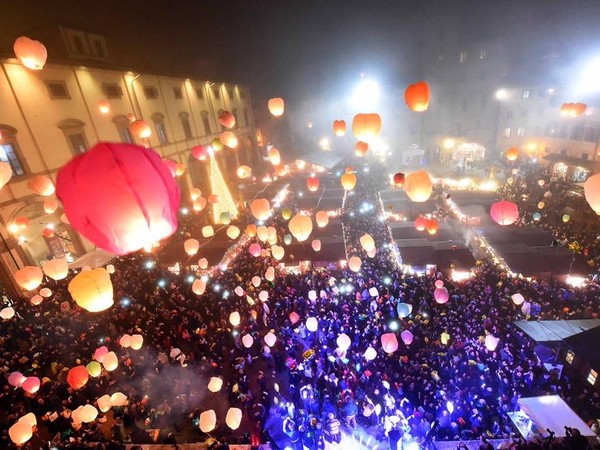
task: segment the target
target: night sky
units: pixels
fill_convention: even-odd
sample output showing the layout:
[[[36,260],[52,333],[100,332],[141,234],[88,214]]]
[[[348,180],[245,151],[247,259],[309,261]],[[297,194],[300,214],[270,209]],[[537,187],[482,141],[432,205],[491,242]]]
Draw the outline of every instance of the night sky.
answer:
[[[112,0],[92,1],[38,0],[0,1],[0,22],[2,26],[0,53],[10,57],[13,40],[23,33],[33,37],[59,24],[100,33],[108,38],[111,55],[118,66],[177,74],[190,74],[251,85],[255,100],[276,96],[299,98],[327,92],[334,94],[343,89],[346,81],[362,72],[374,73],[386,82],[419,76],[421,62],[420,47],[425,29],[424,20],[442,3],[451,5],[448,20],[455,21],[465,40],[494,37],[506,40],[515,51],[514,62],[524,66],[537,58],[545,62],[542,71],[558,71],[569,66],[570,61],[591,53],[600,55],[600,2],[595,0],[571,2],[566,0],[457,1],[299,0],[210,1],[202,0]]]

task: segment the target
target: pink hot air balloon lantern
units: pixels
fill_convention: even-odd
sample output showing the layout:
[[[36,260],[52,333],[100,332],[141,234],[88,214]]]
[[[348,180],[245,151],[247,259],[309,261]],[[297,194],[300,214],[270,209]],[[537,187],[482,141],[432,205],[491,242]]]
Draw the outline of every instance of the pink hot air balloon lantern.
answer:
[[[504,226],[513,224],[517,221],[519,217],[519,213],[518,206],[514,203],[503,200],[495,203],[491,206],[490,213],[493,220],[500,225]]]
[[[393,333],[386,333],[381,336],[381,341],[383,349],[386,353],[391,353],[395,352],[398,348],[399,344],[395,334]]]
[[[129,144],[99,143],[86,153],[77,156],[59,170],[57,178],[57,196],[61,201],[69,221],[74,228],[99,247],[117,255],[124,255],[137,251],[173,234],[177,228],[177,214],[180,196],[178,186],[158,154],[152,150]]]
[[[436,288],[434,291],[434,297],[435,301],[439,304],[444,304],[448,302],[449,298],[449,294],[448,290],[444,287],[440,287],[442,288]]]

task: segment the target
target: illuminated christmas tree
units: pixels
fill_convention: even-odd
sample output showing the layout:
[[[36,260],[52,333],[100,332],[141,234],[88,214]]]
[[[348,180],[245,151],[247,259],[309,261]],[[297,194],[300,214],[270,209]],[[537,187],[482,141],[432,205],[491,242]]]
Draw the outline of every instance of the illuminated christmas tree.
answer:
[[[212,205],[214,223],[221,223],[221,213],[229,212],[231,219],[237,218],[238,211],[232,196],[224,179],[215,156],[214,154],[210,159],[210,174],[211,194],[218,196],[218,202]]]

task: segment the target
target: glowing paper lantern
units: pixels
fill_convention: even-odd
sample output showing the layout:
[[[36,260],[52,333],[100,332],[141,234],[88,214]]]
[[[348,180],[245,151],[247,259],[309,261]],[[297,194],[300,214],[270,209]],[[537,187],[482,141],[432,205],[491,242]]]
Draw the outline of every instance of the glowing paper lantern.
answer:
[[[224,111],[219,114],[218,119],[219,123],[224,127],[230,129],[234,127],[236,122],[235,116],[229,111]]]
[[[197,295],[203,295],[206,289],[206,282],[201,279],[196,279],[192,284],[192,292],[196,294]]]
[[[307,179],[307,186],[308,190],[312,192],[316,192],[319,188],[320,183],[318,177],[314,176],[312,176]]]
[[[92,361],[86,365],[86,370],[89,375],[89,376],[96,377],[100,376],[102,369],[100,363],[96,361]]]
[[[184,249],[187,254],[191,256],[195,255],[198,252],[199,248],[199,241],[195,239],[187,239],[184,243]]]
[[[30,299],[30,301],[31,303],[36,306],[41,304],[42,303],[44,298],[40,295],[39,294],[34,296]]]
[[[436,234],[439,228],[439,222],[434,218],[427,220],[426,229],[429,234],[432,235]]]
[[[346,122],[343,120],[335,120],[333,123],[333,131],[336,136],[344,136],[346,131]]]
[[[186,167],[183,163],[176,163],[175,166],[175,175],[173,176],[181,176],[185,173]]]
[[[230,131],[225,131],[221,133],[219,137],[222,143],[226,146],[230,148],[236,148],[238,144],[238,139],[236,135],[232,132]]]
[[[24,391],[29,393],[32,394],[36,393],[39,389],[41,383],[39,378],[34,376],[30,377],[27,377],[22,384],[21,387]]]
[[[152,150],[129,144],[115,144],[99,143],[87,152],[77,156],[59,170],[57,178],[57,195],[61,201],[69,221],[74,228],[99,247],[117,255],[124,255],[141,249],[173,234],[177,228],[177,213],[179,206],[179,189],[158,154]]]
[[[411,110],[418,112],[427,111],[430,98],[430,91],[429,86],[425,81],[421,81],[410,85],[406,88],[404,97],[407,105]]]
[[[368,347],[366,351],[364,352],[363,356],[367,361],[371,361],[375,359],[377,355],[377,351],[373,348],[372,347]]]
[[[284,242],[286,245],[290,245],[292,242],[292,235],[288,233],[284,235]]]
[[[89,379],[89,374],[85,366],[81,365],[73,367],[69,370],[66,378],[67,382],[71,388],[76,389],[74,390],[80,389],[86,385]]]
[[[21,36],[15,40],[13,47],[16,57],[22,65],[32,70],[41,70],[45,65],[47,58],[47,49],[42,43],[36,40],[33,40],[25,36]]]
[[[102,364],[103,365],[105,370],[109,372],[114,371],[118,366],[118,358],[114,351],[110,351],[103,357]]]
[[[227,236],[231,239],[235,239],[239,236],[241,232],[239,228],[236,226],[232,225],[227,228]]]
[[[27,424],[32,428],[37,426],[37,419],[35,415],[36,414],[29,412],[31,413],[26,414],[18,419],[18,422],[22,422]]]
[[[4,320],[8,320],[14,317],[15,313],[14,309],[11,307],[6,307],[1,310],[0,311],[0,318]]]
[[[291,312],[289,315],[290,322],[293,324],[295,324],[299,321],[300,317],[296,312]]]
[[[84,423],[90,423],[94,421],[97,417],[98,415],[98,411],[93,405],[87,404],[82,408],[82,409],[79,414],[79,419]]]
[[[128,401],[126,396],[123,393],[119,392],[115,392],[110,396],[111,406],[115,407],[126,406]]]
[[[205,225],[207,226],[203,226],[201,231],[202,235],[204,238],[208,238],[214,236],[214,229],[212,225]]]
[[[412,310],[412,305],[402,302],[397,304],[397,311],[400,318],[408,317],[411,314]]]
[[[448,290],[444,287],[440,287],[442,288],[436,288],[434,291],[434,297],[435,301],[439,304],[444,304],[448,302],[449,298],[449,294]]]
[[[500,225],[505,226],[510,225],[514,223],[518,220],[519,216],[518,206],[514,203],[503,200],[492,204],[490,211],[490,215],[494,221]]]
[[[203,210],[206,206],[207,204],[207,200],[204,198],[201,197],[194,201],[192,207],[194,211],[199,212]]]
[[[261,302],[266,302],[268,299],[269,294],[268,291],[262,290],[260,292],[258,297]]]
[[[329,216],[327,212],[325,211],[318,211],[315,216],[316,221],[318,228],[322,228],[328,225],[329,221]]]
[[[356,256],[352,256],[348,261],[348,266],[353,272],[357,272],[360,271],[362,265],[362,261],[360,257]]]
[[[110,113],[110,103],[106,100],[102,100],[98,102],[98,109],[101,114],[106,115]]]
[[[55,212],[58,208],[59,204],[58,200],[54,199],[48,199],[44,201],[43,206],[44,212],[47,214],[51,214]]]
[[[600,214],[600,173],[588,177],[584,184],[584,192],[585,198],[588,203],[593,210],[598,214]]]
[[[271,253],[274,259],[278,260],[282,259],[285,253],[285,249],[282,247],[277,245],[273,245],[271,248]]]
[[[271,209],[270,203],[267,199],[261,198],[260,199],[256,199],[252,201],[250,205],[250,209],[254,217],[258,220],[263,221],[268,219],[270,215]]]
[[[267,227],[265,226],[261,226],[257,227],[257,233],[256,231],[257,236],[261,242],[265,242],[268,240],[269,236],[269,232]]]
[[[568,117],[577,117],[583,114],[587,110],[587,105],[583,103],[564,103],[561,107],[560,112],[561,116]]]
[[[542,217],[540,213],[538,212],[534,212],[532,216],[535,221],[539,221],[541,218]]]
[[[191,152],[193,157],[198,160],[203,161],[207,160],[208,156],[208,152],[207,150],[204,146],[200,145],[198,146],[193,147]]]
[[[408,197],[415,202],[426,202],[430,197],[433,190],[433,185],[429,175],[425,170],[420,170],[405,176],[404,189]]]
[[[565,213],[562,217],[562,221],[565,223],[569,222],[570,218],[570,215],[566,214]]]
[[[285,105],[284,100],[281,98],[271,98],[268,102],[268,108],[271,114],[276,117],[280,117],[284,113],[284,109]]]
[[[109,263],[106,267],[106,269],[109,274],[113,274],[115,273],[115,269],[114,265],[110,264]]]
[[[273,147],[268,150],[268,156],[270,161],[272,165],[277,166],[281,163],[281,158],[280,153],[278,149],[274,147]]]
[[[353,117],[352,129],[355,137],[360,141],[368,142],[373,139],[379,137],[381,130],[381,118],[378,114],[373,113],[369,114],[358,114]]]
[[[194,202],[200,198],[202,194],[200,189],[198,188],[192,188],[190,191],[190,199]]]
[[[336,342],[336,343],[338,347],[341,351],[345,351],[349,349],[351,345],[351,340],[349,336],[344,333],[342,333],[337,337]]]
[[[306,327],[309,331],[314,332],[316,332],[318,328],[318,322],[317,318],[313,317],[309,317],[306,321]]]
[[[129,129],[132,135],[139,139],[148,139],[152,134],[151,128],[145,121],[140,119],[134,121],[130,124]]]
[[[219,138],[214,138],[211,142],[211,143],[210,147],[215,151],[213,152],[218,152],[222,150],[224,148],[223,144],[220,140]]]
[[[138,334],[133,334],[131,337],[130,343],[130,347],[134,350],[138,350],[142,348],[143,342],[144,340],[142,335]]]
[[[18,421],[10,427],[8,431],[10,439],[14,444],[19,446],[24,444],[32,438],[33,434],[33,430],[30,424],[26,421]]]
[[[27,229],[29,225],[29,220],[27,217],[21,216],[14,219],[14,225],[17,229],[17,231],[23,231]]]
[[[274,267],[268,267],[265,273],[265,279],[272,282],[274,280],[275,276],[275,271]]]
[[[212,410],[205,411],[200,414],[199,421],[199,426],[200,430],[204,433],[209,433],[215,428],[217,419],[215,411],[211,409]]]
[[[24,383],[27,378],[21,373],[17,371],[15,371],[10,374],[8,378],[8,382],[11,386],[15,387],[19,387]]]
[[[7,184],[10,180],[12,176],[12,169],[10,165],[11,164],[9,164],[5,162],[0,162],[0,189]]]
[[[340,179],[342,187],[347,191],[349,191],[353,190],[356,184],[357,180],[356,175],[353,173],[344,173],[341,177]]]
[[[393,333],[386,333],[381,336],[381,342],[383,350],[387,353],[391,353],[395,352],[398,348],[399,344],[395,334]]]
[[[235,311],[231,313],[229,317],[229,322],[230,322],[232,326],[237,327],[240,323],[240,316],[239,312]]]
[[[260,244],[256,243],[254,243],[250,245],[248,249],[250,254],[255,257],[259,257],[261,253],[262,248],[261,248]]]
[[[490,351],[494,351],[498,345],[499,339],[491,335],[487,335],[485,338],[484,342],[486,349]]]
[[[97,312],[105,310],[113,305],[113,286],[108,273],[104,268],[100,268],[79,273],[71,280],[68,286],[68,290],[75,302],[82,308],[90,312]]]
[[[275,335],[271,332],[270,332],[266,334],[264,338],[265,343],[270,347],[273,347],[275,344],[277,339]]]
[[[40,285],[43,279],[43,274],[42,270],[38,267],[34,266],[26,266],[21,269],[17,270],[14,275],[15,280],[18,285],[22,288],[28,291],[35,289]]]
[[[111,399],[109,395],[105,394],[97,399],[97,401],[98,407],[101,412],[106,413],[111,407]]]
[[[311,290],[308,292],[308,296],[309,300],[314,301],[317,299],[317,294],[315,290]]]
[[[48,176],[42,175],[38,175],[33,177],[28,181],[27,185],[30,190],[35,193],[42,196],[49,196],[55,193],[55,187],[52,181]]]
[[[379,292],[376,287],[371,287],[369,290],[369,295],[372,297],[377,297],[379,296]]]
[[[311,242],[311,246],[315,252],[319,252],[321,249],[321,241],[318,239],[316,239]]]
[[[238,177],[241,179],[245,179],[250,177],[252,173],[252,169],[248,166],[246,165],[242,165],[238,167],[236,172]]]
[[[444,282],[441,280],[436,280],[434,284],[436,288],[440,289],[444,287]]]
[[[292,215],[292,211],[288,208],[284,208],[282,211],[282,216],[284,220],[288,220],[290,219]]]
[[[108,348],[105,346],[101,346],[95,350],[93,357],[98,362],[102,363],[104,357],[108,352]]]
[[[511,147],[506,151],[505,155],[508,161],[514,161],[518,158],[519,154],[519,149],[515,147]]]
[[[242,344],[243,344],[245,348],[250,348],[253,344],[254,340],[251,335],[247,334],[242,337]]]
[[[297,214],[289,221],[288,226],[289,230],[294,237],[300,242],[307,240],[311,233],[313,229],[312,219],[308,216]]]
[[[397,172],[399,173],[394,174],[393,179],[395,186],[400,187],[400,188],[404,186],[405,178],[405,174],[401,172]]]
[[[412,332],[408,330],[404,330],[401,334],[401,338],[405,345],[409,345],[413,342],[414,338],[414,336]]]
[[[48,226],[46,226],[42,231],[42,236],[46,238],[47,239],[53,238],[55,234],[54,229]]]
[[[123,347],[125,348],[129,348],[131,344],[131,336],[128,334],[124,334],[119,340],[119,344]]]
[[[233,430],[238,429],[241,423],[242,417],[242,410],[238,408],[230,407],[226,415],[226,422],[227,426]]]
[[[511,298],[515,305],[519,306],[520,305],[524,303],[525,299],[522,294],[518,293],[511,295]]]
[[[370,234],[366,233],[360,237],[359,241],[364,250],[368,252],[374,248],[375,248],[375,242],[373,238]]]
[[[359,157],[363,157],[366,155],[368,148],[368,143],[362,141],[358,141],[355,145],[355,155]]]
[[[210,379],[207,387],[209,391],[215,393],[220,391],[222,387],[223,383],[222,379],[218,377],[211,377]]]

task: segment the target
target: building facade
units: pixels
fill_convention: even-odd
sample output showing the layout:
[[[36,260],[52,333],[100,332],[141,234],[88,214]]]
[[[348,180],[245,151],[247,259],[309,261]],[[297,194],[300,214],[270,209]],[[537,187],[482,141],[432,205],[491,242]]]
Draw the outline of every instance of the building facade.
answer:
[[[74,231],[61,217],[62,210],[47,215],[42,204],[46,198],[33,194],[27,187],[28,181],[35,175],[43,174],[55,181],[58,169],[74,157],[101,141],[135,143],[152,147],[165,159],[184,164],[188,170],[177,179],[184,199],[192,186],[210,193],[208,165],[190,156],[193,146],[210,144],[224,130],[217,119],[221,111],[231,111],[237,119],[234,131],[240,141],[236,149],[226,149],[214,154],[226,179],[233,186],[236,167],[241,164],[256,166],[260,161],[249,92],[246,87],[203,80],[74,65],[48,63],[42,71],[31,71],[12,58],[0,61],[0,160],[9,163],[13,170],[13,178],[0,192],[0,232],[2,240],[0,267],[0,280],[8,290],[15,288],[11,274],[24,265],[36,265],[48,259],[65,256],[71,261],[94,249],[93,245]],[[152,127],[152,135],[143,141],[136,139],[129,131],[130,119],[145,120]],[[14,231],[14,220],[22,217],[29,219],[29,225],[25,231]],[[54,227],[54,236],[47,238],[42,235],[43,228]],[[100,101],[108,101],[109,112],[101,112],[99,106]]]

